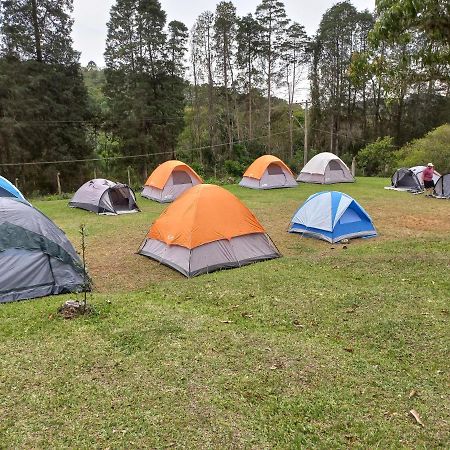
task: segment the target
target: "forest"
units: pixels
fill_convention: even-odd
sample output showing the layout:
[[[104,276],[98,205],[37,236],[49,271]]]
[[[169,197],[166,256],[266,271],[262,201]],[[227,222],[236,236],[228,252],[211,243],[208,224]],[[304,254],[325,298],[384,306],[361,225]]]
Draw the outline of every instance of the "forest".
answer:
[[[111,8],[104,54],[105,68],[92,61],[82,68],[71,38],[73,0],[4,0],[0,2],[0,173],[20,185],[25,192],[44,194],[62,191],[71,192],[87,179],[100,176],[141,186],[149,172],[164,160],[176,158],[188,162],[207,179],[222,180],[240,176],[251,160],[267,152],[279,156],[297,173],[307,159],[320,151],[331,151],[350,163],[355,156],[363,175],[388,175],[398,163],[413,161],[413,150],[422,158],[450,154],[448,125],[450,121],[450,6],[445,0],[376,0],[376,11],[358,11],[349,1],[339,2],[324,13],[315,35],[308,35],[299,17],[289,17],[281,0],[263,0],[252,14],[239,17],[232,1],[220,1],[214,10],[201,13],[190,30],[181,21],[169,21],[158,0],[116,0]],[[437,133],[439,140],[428,139],[431,148],[416,143],[427,133]],[[450,171],[450,157],[442,157],[442,171]]]

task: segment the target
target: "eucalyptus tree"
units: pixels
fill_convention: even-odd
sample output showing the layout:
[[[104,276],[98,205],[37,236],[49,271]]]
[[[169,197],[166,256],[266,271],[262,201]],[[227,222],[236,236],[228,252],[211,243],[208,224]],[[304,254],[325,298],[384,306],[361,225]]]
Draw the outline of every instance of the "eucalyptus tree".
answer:
[[[258,84],[260,76],[260,72],[257,65],[257,59],[260,53],[260,36],[261,28],[258,21],[250,14],[238,19],[237,40],[237,64],[243,75],[243,83],[246,94],[247,92],[248,108],[248,135],[249,139],[253,139],[253,92]]]
[[[208,10],[199,15],[194,25],[191,38],[191,46],[194,75],[197,84],[201,84],[206,83],[207,89],[208,138],[210,149],[210,154],[215,163],[218,159],[215,150],[215,140],[216,133],[215,118],[216,110],[215,101],[216,99],[214,85],[215,64],[213,43],[214,29],[214,14]],[[200,113],[199,109],[196,113]]]
[[[330,125],[330,151],[339,155],[338,137],[340,132],[340,125],[346,110],[347,115],[351,114],[351,89],[348,71],[354,49],[354,36],[358,14],[354,6],[347,2],[342,2],[336,4],[323,15],[316,38],[319,51],[317,64],[318,78],[320,89],[319,93],[322,110],[327,109]]]
[[[272,93],[276,80],[279,75],[279,66],[281,51],[281,45],[284,40],[287,27],[289,23],[286,13],[284,3],[278,0],[262,0],[261,4],[258,5],[256,11],[256,18],[261,28],[260,37],[260,50],[259,55],[262,68],[266,76],[267,100],[267,116],[268,138],[268,146],[270,151],[272,140],[271,131],[272,119],[271,115],[272,109]]]
[[[231,113],[230,96],[230,87],[234,90],[234,77],[233,73],[234,53],[236,34],[236,24],[237,22],[236,9],[231,1],[221,1],[216,8],[214,19],[214,50],[216,62],[217,77],[219,82],[223,83],[223,92],[225,99],[225,106],[226,126],[228,138],[229,156],[232,156],[233,146],[233,118]],[[235,100],[235,94],[232,99]]]
[[[308,61],[309,40],[304,27],[298,23],[294,22],[287,30],[285,39],[281,48],[281,57],[283,65],[284,75],[284,83],[287,89],[288,97],[289,125],[290,157],[293,158],[294,147],[293,140],[293,107],[297,91],[297,87],[300,81],[302,74],[302,66],[305,66]]]

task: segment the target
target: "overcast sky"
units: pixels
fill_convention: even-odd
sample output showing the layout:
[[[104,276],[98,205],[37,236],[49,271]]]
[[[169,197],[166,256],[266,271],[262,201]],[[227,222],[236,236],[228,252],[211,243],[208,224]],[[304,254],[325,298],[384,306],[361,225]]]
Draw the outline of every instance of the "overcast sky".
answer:
[[[109,10],[116,0],[74,0],[74,17],[75,21],[73,31],[74,46],[81,54],[81,64],[86,65],[91,59],[101,66],[104,64],[103,55],[106,36],[106,24],[109,19]],[[324,12],[338,1],[331,0],[284,0],[285,5],[288,16],[292,21],[296,21],[304,25],[308,34],[314,34]],[[167,13],[168,21],[177,20],[184,22],[190,30],[199,14],[207,10],[214,11],[216,4],[220,1],[212,0],[160,0],[163,8]],[[262,0],[234,0],[239,16],[249,13],[254,13],[257,6]],[[352,2],[358,10],[368,9],[373,10],[375,6],[375,0],[353,0]]]

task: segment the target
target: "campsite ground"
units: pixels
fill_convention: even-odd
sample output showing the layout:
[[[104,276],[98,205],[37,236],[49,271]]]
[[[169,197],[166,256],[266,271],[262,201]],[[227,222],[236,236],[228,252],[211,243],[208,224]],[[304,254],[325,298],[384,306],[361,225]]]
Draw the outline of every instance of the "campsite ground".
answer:
[[[371,215],[381,237],[374,239],[353,241],[347,248],[286,233],[289,220],[301,202],[323,186],[301,185],[292,190],[254,191],[232,186],[228,187],[254,211],[285,257],[279,259],[187,280],[177,273],[135,253],[151,223],[165,207],[140,198],[143,214],[104,218],[82,211],[68,209],[66,201],[43,201],[34,203],[64,229],[77,247],[79,223],[85,223],[89,232],[87,261],[97,289],[90,300],[98,314],[69,322],[57,317],[56,310],[69,295],[0,306],[0,448],[68,447],[73,448],[333,448],[448,447],[450,442],[449,366],[450,274],[450,202],[382,189],[388,180],[360,178],[356,184],[333,186],[355,197]],[[412,409],[420,415],[423,427],[408,413]]]

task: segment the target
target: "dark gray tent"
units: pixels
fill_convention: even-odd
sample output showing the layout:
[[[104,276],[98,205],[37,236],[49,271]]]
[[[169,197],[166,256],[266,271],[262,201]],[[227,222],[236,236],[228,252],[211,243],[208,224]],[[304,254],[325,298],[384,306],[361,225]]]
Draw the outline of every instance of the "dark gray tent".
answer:
[[[11,198],[0,198],[0,303],[40,297],[57,294],[81,291],[84,285],[84,271],[78,255],[64,233],[47,217],[27,203],[19,199]]]
[[[113,215],[140,212],[136,202],[136,198],[132,189],[128,185],[113,182],[105,179],[93,179],[81,186],[69,203],[69,207],[79,208],[94,212],[98,214],[106,214]]]
[[[450,199],[450,173],[449,173],[440,177],[438,181],[436,183],[434,191],[434,196],[440,198],[446,198]]]

